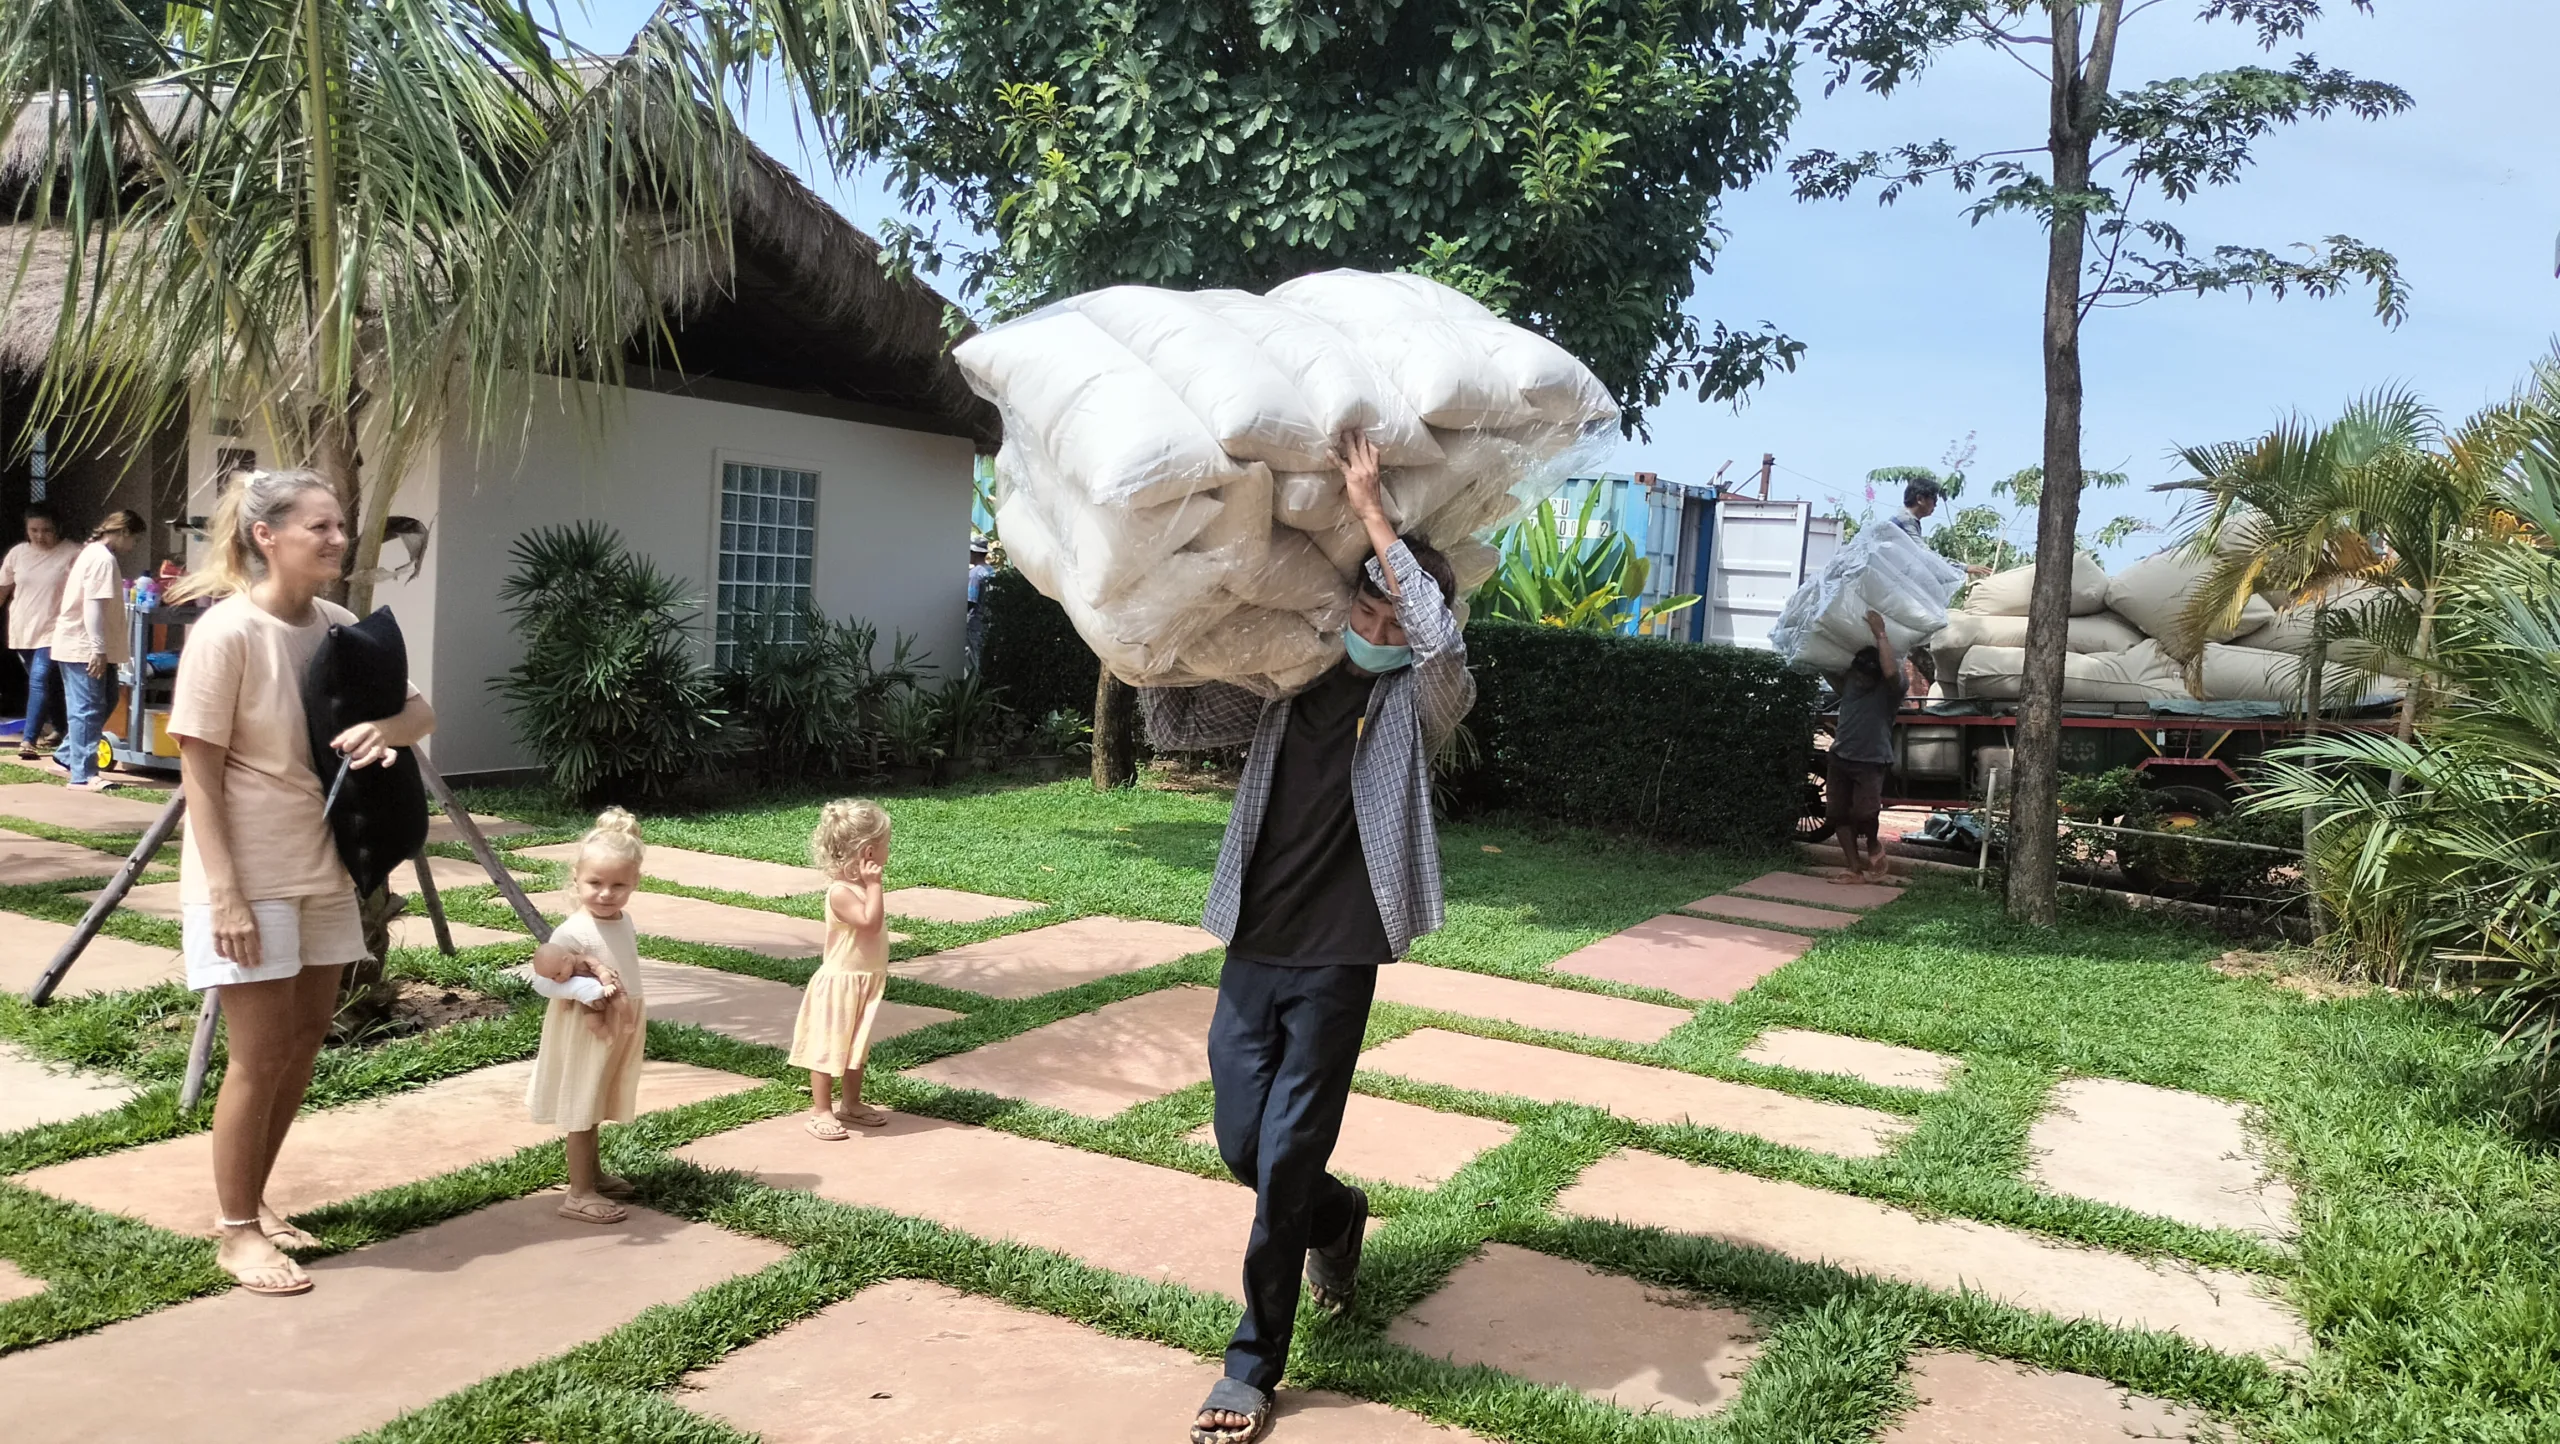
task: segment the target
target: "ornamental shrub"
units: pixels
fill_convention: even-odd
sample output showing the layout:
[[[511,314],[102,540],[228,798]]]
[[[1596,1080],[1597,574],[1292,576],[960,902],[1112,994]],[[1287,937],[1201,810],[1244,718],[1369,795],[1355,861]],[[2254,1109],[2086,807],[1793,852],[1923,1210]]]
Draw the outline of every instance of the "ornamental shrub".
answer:
[[[1772,846],[1790,838],[1800,812],[1813,743],[1814,680],[1785,670],[1773,653],[1499,621],[1477,621],[1465,634],[1479,692],[1468,722],[1482,757],[1458,790],[1461,806],[1494,806],[1564,822],[1629,830],[1688,843]]]

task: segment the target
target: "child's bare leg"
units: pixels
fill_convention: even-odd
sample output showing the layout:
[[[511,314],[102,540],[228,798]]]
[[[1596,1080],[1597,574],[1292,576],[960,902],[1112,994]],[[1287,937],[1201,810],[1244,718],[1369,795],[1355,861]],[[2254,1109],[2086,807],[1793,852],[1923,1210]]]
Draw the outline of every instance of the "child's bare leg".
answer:
[[[622,1221],[626,1211],[603,1195],[597,1129],[567,1133],[564,1140],[569,1180],[568,1196],[559,1210],[561,1215],[578,1221],[603,1224]]]
[[[832,1093],[834,1079],[828,1073],[814,1069],[809,1073],[812,1111],[804,1126],[811,1135],[826,1141],[842,1141],[847,1135],[836,1113]]]
[[[844,1083],[840,1093],[842,1101],[837,1115],[842,1121],[865,1127],[883,1127],[888,1121],[888,1114],[865,1104],[862,1094],[865,1068],[857,1066],[844,1075]]]

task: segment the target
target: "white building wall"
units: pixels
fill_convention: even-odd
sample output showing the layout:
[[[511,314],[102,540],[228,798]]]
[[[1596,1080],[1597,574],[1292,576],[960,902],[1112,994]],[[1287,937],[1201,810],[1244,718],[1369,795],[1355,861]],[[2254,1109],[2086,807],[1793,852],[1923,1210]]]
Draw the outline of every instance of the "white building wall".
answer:
[[[499,592],[511,571],[510,548],[528,530],[595,517],[707,599],[698,630],[707,645],[719,477],[724,459],[812,470],[820,474],[814,600],[830,616],[861,618],[878,628],[883,659],[895,634],[909,632],[946,674],[960,664],[965,628],[964,575],[971,503],[972,445],[965,439],[721,402],[634,391],[588,417],[569,407],[535,419],[521,448],[479,449],[455,435],[404,484],[393,509],[434,525],[426,578],[377,594],[397,607],[412,644],[412,668],[440,715],[433,753],[449,774],[531,766],[489,681],[514,664],[513,637]],[[431,650],[410,618],[411,597],[424,597],[432,607]]]

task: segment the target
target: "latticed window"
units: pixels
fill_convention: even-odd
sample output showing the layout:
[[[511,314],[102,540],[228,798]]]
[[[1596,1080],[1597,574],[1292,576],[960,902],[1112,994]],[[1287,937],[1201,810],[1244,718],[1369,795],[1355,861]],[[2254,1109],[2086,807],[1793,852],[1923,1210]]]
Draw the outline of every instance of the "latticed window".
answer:
[[[722,470],[715,606],[715,662],[724,667],[731,663],[738,640],[769,624],[778,639],[799,640],[802,607],[811,597],[815,546],[815,513],[819,477],[815,472],[727,461]]]

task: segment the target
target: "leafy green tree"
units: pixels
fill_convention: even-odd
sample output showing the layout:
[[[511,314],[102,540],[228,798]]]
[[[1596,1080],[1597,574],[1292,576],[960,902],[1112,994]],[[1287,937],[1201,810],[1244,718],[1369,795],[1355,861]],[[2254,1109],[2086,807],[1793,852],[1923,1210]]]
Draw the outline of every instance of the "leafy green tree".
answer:
[[[1889,94],[1953,45],[1988,45],[2036,73],[2049,89],[2040,144],[1973,149],[1942,139],[1851,155],[1812,150],[1790,163],[1800,197],[1841,198],[1873,184],[1886,204],[1935,179],[1975,198],[1968,211],[1975,221],[2017,212],[2048,231],[2043,342],[2046,412],[2034,589],[2018,744],[2008,908],[2019,919],[2049,926],[2056,914],[2060,707],[2070,582],[2083,482],[2081,328],[2090,313],[2184,291],[2327,295],[2369,285],[2385,322],[2400,320],[2408,298],[2391,254],[2338,234],[2284,254],[2260,245],[2221,245],[2200,253],[2160,212],[2209,187],[2235,185],[2251,170],[2256,144],[2280,127],[2341,113],[2372,120],[2410,106],[2406,92],[2300,57],[2286,67],[2252,66],[2126,85],[2115,76],[2120,42],[2128,24],[2175,25],[2181,16],[2154,0],[1839,0],[1816,16],[1804,32],[1830,62],[1832,82]],[[2323,0],[2194,0],[2186,24],[2247,26],[2266,51],[2301,36],[2324,9]],[[2155,50],[2176,45],[2178,34],[2153,35]]]
[[[945,0],[915,14],[861,148],[889,161],[911,204],[993,238],[964,261],[967,288],[1003,313],[1107,284],[1264,287],[1329,266],[1423,270],[1550,335],[1589,364],[1627,407],[1629,424],[1679,390],[1732,399],[1794,360],[1802,347],[1771,330],[1702,326],[1685,307],[1720,243],[1718,199],[1771,168],[1796,102],[1784,29],[1803,14],[1801,0],[1335,0],[1331,3],[1207,0]],[[939,238],[909,229],[901,236],[926,265],[940,264]]]

